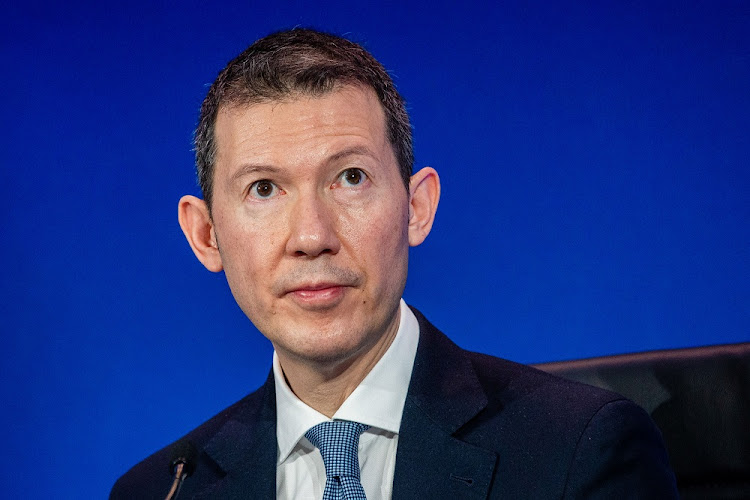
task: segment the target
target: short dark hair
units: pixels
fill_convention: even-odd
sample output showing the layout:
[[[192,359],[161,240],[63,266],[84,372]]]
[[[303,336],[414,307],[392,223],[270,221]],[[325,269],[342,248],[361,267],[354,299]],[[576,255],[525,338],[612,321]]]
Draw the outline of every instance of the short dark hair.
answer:
[[[216,154],[215,125],[219,110],[224,106],[234,106],[281,100],[297,94],[321,96],[345,84],[361,84],[374,90],[384,111],[387,135],[397,161],[402,178],[408,192],[413,163],[412,134],[404,99],[397,91],[390,76],[381,64],[361,46],[342,37],[310,29],[296,28],[291,30],[274,33],[258,40],[229,63],[218,75],[202,104],[194,140],[198,178],[204,198],[210,210],[212,198],[213,180]]]

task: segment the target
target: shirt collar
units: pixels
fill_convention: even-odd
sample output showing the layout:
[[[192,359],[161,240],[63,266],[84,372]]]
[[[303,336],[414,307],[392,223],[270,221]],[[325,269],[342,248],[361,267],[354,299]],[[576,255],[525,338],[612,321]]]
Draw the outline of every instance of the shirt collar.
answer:
[[[359,385],[345,401],[334,415],[333,419],[356,421],[374,427],[397,434],[399,430],[406,396],[416,353],[419,335],[419,327],[417,319],[402,298],[400,305],[400,318],[398,331],[390,347]],[[278,457],[280,463],[286,459],[306,432],[312,427],[329,419],[304,403],[293,393],[287,384],[276,352],[273,354],[273,367],[276,397]]]

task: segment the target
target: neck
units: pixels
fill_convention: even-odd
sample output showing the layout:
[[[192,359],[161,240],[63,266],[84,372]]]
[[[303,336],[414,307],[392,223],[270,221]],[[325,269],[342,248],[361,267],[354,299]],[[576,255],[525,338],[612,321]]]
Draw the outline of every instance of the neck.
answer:
[[[346,359],[321,362],[298,359],[276,350],[288,386],[301,401],[330,419],[383,356],[390,346],[397,333],[400,322],[400,311],[377,342],[364,351]]]

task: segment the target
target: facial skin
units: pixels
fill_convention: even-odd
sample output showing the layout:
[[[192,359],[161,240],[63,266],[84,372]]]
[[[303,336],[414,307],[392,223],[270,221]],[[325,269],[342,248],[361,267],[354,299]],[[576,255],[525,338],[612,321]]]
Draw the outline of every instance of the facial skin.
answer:
[[[330,378],[354,368],[363,377],[389,347],[399,324],[399,304],[407,274],[408,247],[420,244],[430,231],[439,197],[439,181],[435,170],[426,167],[412,177],[409,195],[403,184],[393,150],[386,136],[384,114],[373,91],[357,86],[346,86],[319,97],[300,96],[289,100],[222,109],[216,123],[217,154],[211,218],[203,201],[188,195],[179,202],[180,223],[197,257],[212,272],[224,270],[234,297],[246,315],[273,344],[287,377],[312,371]]]

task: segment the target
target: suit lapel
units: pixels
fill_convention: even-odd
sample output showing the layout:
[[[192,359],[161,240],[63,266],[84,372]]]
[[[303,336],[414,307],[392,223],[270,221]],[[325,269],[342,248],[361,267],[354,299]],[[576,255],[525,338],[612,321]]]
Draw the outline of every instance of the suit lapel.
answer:
[[[420,340],[402,418],[394,478],[393,499],[429,498],[486,499],[495,471],[497,456],[494,452],[462,441],[458,437],[462,428],[486,406],[487,398],[468,359],[459,348],[427,321],[422,314],[414,310],[420,325]],[[218,467],[221,478],[196,494],[195,499],[223,498],[228,499],[274,499],[276,492],[276,465],[277,455],[275,391],[272,372],[262,389],[260,405],[243,405],[205,445],[204,451]]]
[[[469,361],[462,351],[415,310],[420,326],[420,339],[401,424],[394,479],[393,498],[486,498],[492,481],[498,456],[492,451],[469,444],[456,437],[462,427],[477,415],[487,404],[487,398]]]
[[[272,372],[262,389],[263,393],[260,407],[243,407],[224,424],[221,428],[207,443],[204,450],[217,465],[225,475],[215,483],[196,494],[195,498],[252,499],[274,499],[276,494],[276,471],[277,451],[275,393]]]

